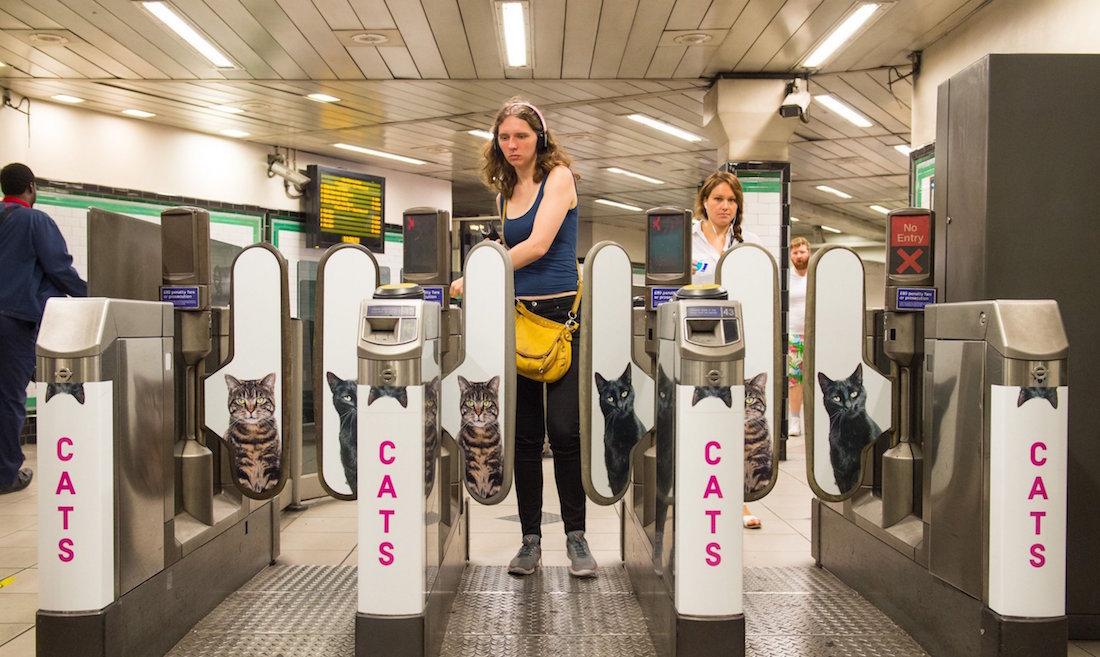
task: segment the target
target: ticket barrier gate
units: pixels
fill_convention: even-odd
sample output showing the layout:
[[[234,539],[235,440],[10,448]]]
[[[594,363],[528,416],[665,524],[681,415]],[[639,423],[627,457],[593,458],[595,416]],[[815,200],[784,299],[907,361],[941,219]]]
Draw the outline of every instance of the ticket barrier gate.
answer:
[[[359,483],[359,593],[355,626],[356,656],[381,655],[392,656],[438,654],[446,626],[446,617],[465,562],[464,532],[450,532],[450,542],[440,542],[441,503],[451,467],[445,460],[437,467],[440,451],[440,305],[425,301],[419,285],[405,284],[380,287],[372,299],[362,301],[358,347],[359,361],[358,461]]]
[[[1068,406],[1067,367],[1068,343],[1057,304],[1052,301],[1002,300],[929,305],[924,310],[923,410],[915,411],[921,416],[923,465],[919,471],[918,514],[884,527],[882,509],[891,506],[866,487],[844,503],[814,501],[814,548],[817,561],[872,601],[933,654],[969,654],[991,657],[1018,655],[1042,657],[1065,654],[1068,634],[1065,612]],[[889,492],[892,464],[886,463],[879,474],[882,493]]]
[[[206,612],[272,559],[271,528],[278,526],[269,506],[248,515],[244,522],[185,554],[175,537],[175,480],[173,462],[173,321],[171,304],[101,298],[55,298],[48,301],[38,340],[39,414],[39,518],[39,609],[36,620],[37,654],[41,656],[163,655]]]
[[[624,508],[631,516],[624,529],[625,563],[661,655],[744,655],[745,625],[742,601],[742,532],[740,519],[743,491],[744,394],[743,375],[744,344],[740,303],[710,296],[721,288],[688,286],[657,310],[656,447],[648,469],[628,490]]]

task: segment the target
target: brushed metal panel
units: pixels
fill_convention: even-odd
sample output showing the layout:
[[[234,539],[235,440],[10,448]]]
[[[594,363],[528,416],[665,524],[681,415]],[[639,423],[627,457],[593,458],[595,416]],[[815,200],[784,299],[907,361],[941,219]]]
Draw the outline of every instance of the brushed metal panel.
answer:
[[[175,491],[169,473],[173,472],[172,453],[173,436],[165,433],[165,415],[173,413],[173,398],[166,395],[165,349],[171,349],[170,343],[159,338],[119,339],[115,410],[116,472],[118,503],[117,529],[119,592],[121,596],[161,570],[165,564],[164,524],[168,521],[165,499]]]
[[[929,570],[936,576],[977,599],[982,599],[982,587],[985,537],[983,533],[983,499],[986,482],[984,471],[985,452],[983,399],[987,383],[984,376],[986,348],[983,342],[937,340],[935,344],[933,368],[930,377],[926,377],[924,396],[932,404],[931,425],[925,427],[925,448],[931,467],[925,520],[929,525]]]

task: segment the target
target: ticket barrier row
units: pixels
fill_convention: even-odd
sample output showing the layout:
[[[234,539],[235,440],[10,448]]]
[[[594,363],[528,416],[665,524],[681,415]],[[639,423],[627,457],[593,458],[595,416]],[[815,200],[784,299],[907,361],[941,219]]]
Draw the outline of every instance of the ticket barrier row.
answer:
[[[209,216],[195,208],[174,208],[163,213],[160,226],[93,209],[89,218],[89,286],[93,298],[53,298],[47,303],[37,343],[39,479],[39,609],[36,622],[38,656],[163,655],[208,612],[276,558],[280,549],[277,505],[240,493],[232,454],[204,418],[202,375],[241,358],[232,333],[249,330],[248,320],[231,318],[235,309],[209,306]],[[263,322],[284,314],[285,273],[272,249],[254,248],[235,261],[232,275],[237,285],[261,296],[274,285],[267,314],[248,307]],[[279,365],[284,343],[278,337],[254,367],[273,370],[281,381],[289,374]],[[135,287],[135,281],[162,280],[167,301],[157,301]],[[286,412],[285,397],[273,399]],[[221,413],[229,405],[222,394]],[[288,428],[284,415],[277,425]],[[217,376],[226,391],[226,377]]]
[[[1068,342],[1056,301],[1006,300],[937,303],[932,281],[932,219],[928,210],[906,209],[889,215],[886,309],[864,312],[863,266],[853,251],[828,246],[811,257],[808,276],[806,353],[803,365],[808,479],[817,496],[813,504],[812,543],[815,560],[880,608],[932,654],[1060,656],[1066,652],[1066,525],[1068,450]]]

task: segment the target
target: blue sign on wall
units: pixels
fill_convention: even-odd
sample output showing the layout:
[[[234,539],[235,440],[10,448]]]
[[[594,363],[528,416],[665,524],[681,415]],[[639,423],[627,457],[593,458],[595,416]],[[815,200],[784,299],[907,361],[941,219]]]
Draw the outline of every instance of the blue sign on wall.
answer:
[[[923,310],[925,306],[936,302],[936,288],[897,288],[896,303],[897,310]]]
[[[160,288],[161,294],[161,301],[172,303],[175,308],[195,309],[199,308],[199,288],[196,286],[163,286]]]

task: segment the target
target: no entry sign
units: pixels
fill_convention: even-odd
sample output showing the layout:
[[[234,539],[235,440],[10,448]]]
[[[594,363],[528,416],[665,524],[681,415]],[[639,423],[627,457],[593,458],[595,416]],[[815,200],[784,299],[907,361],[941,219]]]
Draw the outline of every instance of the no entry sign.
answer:
[[[889,231],[888,250],[888,273],[892,276],[918,277],[931,279],[932,247],[932,235],[931,218],[926,210],[911,214],[912,210],[892,212],[888,218]]]

